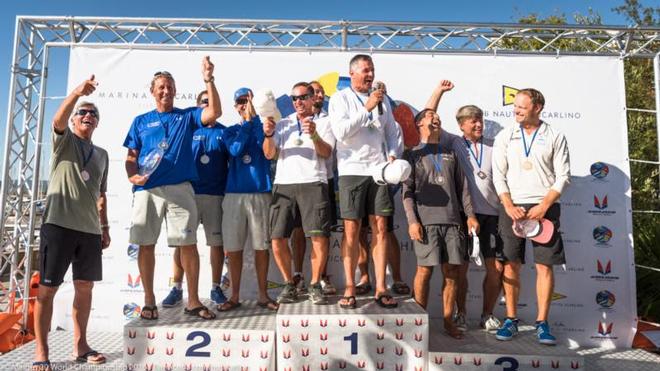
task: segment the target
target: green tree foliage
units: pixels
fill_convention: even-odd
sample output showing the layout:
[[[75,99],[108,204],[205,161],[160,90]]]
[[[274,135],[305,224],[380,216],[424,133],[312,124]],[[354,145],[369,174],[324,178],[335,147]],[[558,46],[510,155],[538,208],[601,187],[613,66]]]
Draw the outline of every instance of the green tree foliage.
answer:
[[[627,58],[624,63],[624,74],[626,89],[626,104],[628,108],[655,110],[655,94],[653,61],[648,59],[635,59]],[[629,110],[627,115],[628,129],[629,155],[631,159],[658,161],[655,113]],[[518,38],[510,38],[498,44],[499,48],[518,51],[538,50],[544,47],[546,51],[575,52],[593,51],[597,46],[581,39],[578,34],[575,38],[563,37],[549,45],[547,40],[551,40],[560,34],[563,30],[539,30],[532,34],[522,35]],[[660,214],[640,213],[633,214],[635,260],[640,264],[660,269]],[[631,162],[631,180],[633,209],[643,211],[660,211],[659,165]],[[657,288],[660,281],[660,272],[637,267],[637,290],[638,310],[639,316],[659,323],[660,319],[660,292]],[[639,0],[624,0],[624,4],[611,10],[622,15],[633,25],[660,27],[660,7],[644,7]],[[530,14],[519,18],[518,23],[540,25],[562,25],[568,23],[565,14],[552,15],[544,18],[536,14]],[[574,14],[574,23],[582,25],[601,25],[602,21],[601,16],[590,10],[587,15]]]

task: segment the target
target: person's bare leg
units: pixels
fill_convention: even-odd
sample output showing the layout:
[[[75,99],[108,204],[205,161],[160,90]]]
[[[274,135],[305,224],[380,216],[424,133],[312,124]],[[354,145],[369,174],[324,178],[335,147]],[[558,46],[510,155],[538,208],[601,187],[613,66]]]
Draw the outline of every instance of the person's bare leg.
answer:
[[[452,320],[453,311],[457,296],[460,265],[452,265],[445,263],[442,264],[443,278],[443,316],[444,328],[449,336],[459,339],[463,337],[462,333],[455,325]]]
[[[140,245],[138,253],[138,265],[143,287],[145,306],[155,306],[156,304],[155,295],[153,289],[155,262],[155,254],[154,256],[155,245]]]
[[[290,238],[293,252],[293,256],[294,272],[303,272],[303,268],[306,249],[306,239],[302,228],[298,227],[293,230]]]
[[[457,312],[466,315],[466,302],[468,290],[468,280],[467,276],[470,263],[466,262],[456,268],[458,268],[456,303]]]
[[[275,262],[279,269],[285,282],[288,283],[293,283],[293,279],[292,275],[291,266],[292,259],[290,250],[286,238],[280,238],[278,239],[273,239],[272,241],[273,255]]]
[[[552,265],[538,264],[537,262],[536,267],[537,281],[536,279],[537,302],[538,310],[537,321],[547,321],[550,308],[550,304],[554,286],[554,273]]]
[[[255,250],[254,257],[255,255],[255,264],[256,268],[257,278],[259,293],[259,302],[262,303],[268,302],[272,302],[272,299],[268,296],[267,289],[267,279],[269,264],[269,250]],[[278,304],[272,304],[276,306]]]
[[[49,359],[48,334],[50,327],[52,318],[54,297],[59,287],[53,287],[40,285],[38,290],[37,301],[35,307],[34,316],[35,320],[34,324],[35,328],[35,337],[36,345],[34,359],[36,361],[45,361]]]
[[[520,289],[520,270],[521,264],[518,262],[504,262],[503,281],[503,287],[505,295],[506,305],[506,316],[509,318],[517,318],[517,306]]]
[[[370,283],[369,270],[369,244],[367,238],[368,230],[367,226],[362,225],[360,229],[358,244],[358,250],[357,267],[359,270],[359,274],[360,276],[358,282],[361,286]]]
[[[222,277],[222,271],[224,264],[224,251],[223,246],[210,246],[210,261],[212,273],[212,283],[220,285]]]
[[[394,232],[387,232],[387,242],[388,262],[391,270],[392,278],[394,282],[403,282],[401,274],[401,254],[399,242]]]
[[[329,242],[329,238],[324,236],[316,236],[311,238],[312,243],[311,260],[312,275],[310,283],[314,284],[318,283],[321,279],[322,270],[326,263],[328,255]]]
[[[486,270],[486,274],[484,278],[482,286],[483,294],[482,315],[489,315],[493,313],[496,304],[499,297],[502,286],[502,281],[503,267],[502,263],[494,258],[486,258],[484,262]]]
[[[227,252],[228,267],[230,276],[231,284],[231,295],[228,301],[234,303],[239,303],[241,279],[243,263],[243,250],[233,251]],[[228,306],[227,302],[222,305]]]
[[[386,279],[387,257],[387,217],[384,216],[370,215],[369,219],[372,231],[372,239],[371,243],[372,249],[372,256],[374,264],[376,283],[375,297],[377,298],[387,292]],[[397,302],[393,297],[391,300],[384,301],[385,304],[392,304]]]
[[[180,247],[175,247],[173,255],[173,271],[172,282],[175,284],[181,284],[183,280],[184,270],[181,261],[180,251]]]
[[[345,286],[344,297],[355,296],[355,280],[354,282],[355,273],[358,257],[358,243],[361,220],[357,219],[344,219],[344,233],[341,248],[341,252],[345,277]]]
[[[87,341],[86,332],[92,304],[92,290],[94,286],[94,281],[73,280],[75,293],[72,312],[74,333],[73,338],[73,354],[76,356],[80,356],[92,350]],[[91,358],[95,359],[105,358],[100,354]]]
[[[430,285],[430,281],[433,271],[433,266],[419,266],[418,264],[414,280],[414,298],[417,303],[425,309],[427,308],[428,302],[429,293]]]
[[[187,283],[188,297],[188,301],[187,308],[190,309],[196,308],[202,305],[198,295],[199,271],[200,266],[198,253],[196,245],[180,246],[181,254],[181,261],[184,268]]]

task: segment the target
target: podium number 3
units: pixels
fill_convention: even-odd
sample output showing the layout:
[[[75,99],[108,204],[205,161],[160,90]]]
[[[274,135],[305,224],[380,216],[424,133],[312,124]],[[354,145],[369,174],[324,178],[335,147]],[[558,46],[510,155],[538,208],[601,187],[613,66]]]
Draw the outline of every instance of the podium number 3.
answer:
[[[350,341],[351,345],[351,354],[355,356],[358,352],[358,334],[359,333],[355,332],[350,335],[343,338],[346,341]]]
[[[201,331],[194,331],[189,333],[187,337],[187,341],[191,341],[198,337],[202,338],[201,342],[194,344],[187,349],[186,353],[186,357],[210,357],[210,352],[202,352],[197,350],[205,347],[210,344],[211,339],[209,334],[205,332]]]

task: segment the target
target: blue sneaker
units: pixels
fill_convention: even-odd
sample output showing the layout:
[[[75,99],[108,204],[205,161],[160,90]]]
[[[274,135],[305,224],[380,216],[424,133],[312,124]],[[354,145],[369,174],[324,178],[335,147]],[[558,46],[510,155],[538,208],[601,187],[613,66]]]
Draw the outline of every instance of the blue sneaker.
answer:
[[[556,345],[556,338],[550,333],[550,329],[549,325],[547,321],[542,321],[536,323],[537,338],[540,344],[549,345]]]
[[[176,287],[172,287],[171,291],[169,293],[165,299],[163,300],[162,305],[164,307],[172,307],[176,306],[182,302],[183,296],[183,290],[181,289],[177,289]]]
[[[518,320],[516,319],[514,320],[507,318],[502,326],[497,330],[496,335],[496,340],[507,341],[511,340],[518,332]]]
[[[215,288],[211,290],[210,295],[211,300],[217,304],[221,304],[226,303],[227,299],[220,286],[215,286]]]

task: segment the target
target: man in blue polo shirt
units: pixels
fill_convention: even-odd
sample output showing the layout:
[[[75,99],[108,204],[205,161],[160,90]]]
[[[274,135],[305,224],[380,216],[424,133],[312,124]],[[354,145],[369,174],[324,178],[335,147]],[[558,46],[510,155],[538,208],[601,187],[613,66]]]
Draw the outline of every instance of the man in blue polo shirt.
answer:
[[[212,288],[209,296],[217,305],[225,302],[226,298],[220,286],[221,275],[224,262],[224,256],[222,234],[222,201],[224,196],[228,167],[227,161],[228,157],[225,145],[222,141],[222,134],[225,129],[224,125],[218,123],[214,125],[200,128],[194,132],[192,145],[194,157],[199,179],[192,182],[198,211],[198,222],[202,224],[205,233],[206,243],[210,249],[210,260],[212,275]],[[161,304],[165,307],[175,306],[182,302],[183,293],[182,284],[184,272],[180,257],[180,248],[176,247],[173,258],[173,287]],[[196,102],[198,107],[207,108],[209,103],[208,92],[204,90],[198,94]]]
[[[214,66],[207,55],[202,61],[202,74],[209,96],[209,104],[207,108],[192,107],[185,109],[174,108],[173,103],[176,92],[174,77],[168,72],[156,72],[151,82],[150,90],[156,104],[156,109],[136,117],[124,142],[128,152],[125,164],[128,178],[133,185],[134,196],[129,241],[139,245],[138,264],[145,294],[145,304],[141,311],[142,319],[155,320],[158,316],[153,286],[155,258],[154,253],[163,219],[167,222],[168,246],[181,247],[181,262],[187,277],[188,301],[184,313],[206,319],[214,319],[216,315],[201,304],[198,294],[199,258],[196,247],[197,210],[191,181],[197,180],[196,166],[191,166],[194,160],[192,148],[193,131],[204,125],[214,125],[221,112],[220,100],[214,82]]]
[[[259,295],[258,306],[272,310],[278,310],[278,304],[267,295],[267,280],[270,242],[268,233],[269,211],[272,187],[270,166],[272,162],[264,156],[262,148],[264,140],[263,125],[252,103],[252,91],[247,88],[239,88],[234,95],[235,108],[241,117],[241,122],[226,129],[222,137],[230,156],[228,177],[223,204],[224,216],[222,226],[225,250],[228,256],[228,262],[232,291],[230,298],[218,307],[218,311],[229,311],[240,306],[239,296],[243,263],[243,250],[249,236],[253,248]],[[272,117],[265,119],[273,121]]]

